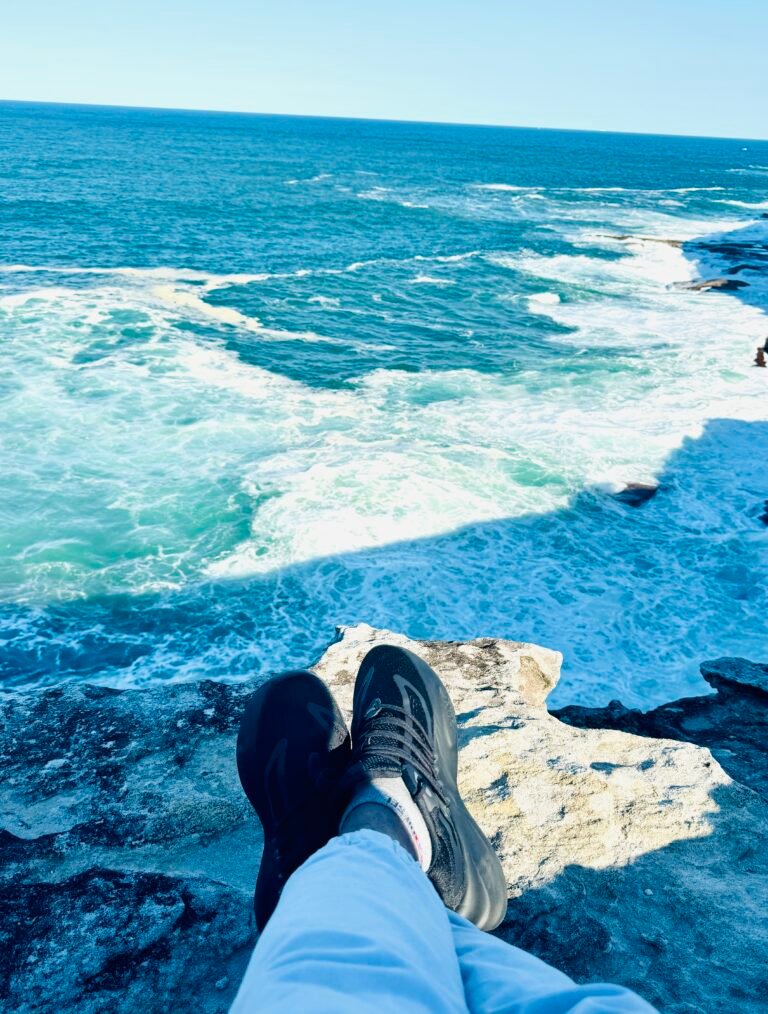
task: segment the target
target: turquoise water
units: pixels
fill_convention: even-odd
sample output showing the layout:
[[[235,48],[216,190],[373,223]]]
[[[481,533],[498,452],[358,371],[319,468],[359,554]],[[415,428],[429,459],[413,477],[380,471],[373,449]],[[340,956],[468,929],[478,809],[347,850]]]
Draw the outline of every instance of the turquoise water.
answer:
[[[766,372],[750,367],[755,347],[768,333],[760,266],[768,208],[768,143],[701,139],[0,103],[0,447],[4,477],[0,494],[0,676],[6,687],[89,679],[120,686],[203,676],[230,680],[311,661],[340,624],[364,621],[424,637],[506,636],[563,650],[565,678],[554,700],[645,704],[702,689],[697,662],[717,654],[766,655],[768,531],[759,519],[768,491]],[[737,267],[752,285],[734,292],[691,292],[684,283]],[[639,509],[610,497],[628,482],[658,482],[661,492]]]

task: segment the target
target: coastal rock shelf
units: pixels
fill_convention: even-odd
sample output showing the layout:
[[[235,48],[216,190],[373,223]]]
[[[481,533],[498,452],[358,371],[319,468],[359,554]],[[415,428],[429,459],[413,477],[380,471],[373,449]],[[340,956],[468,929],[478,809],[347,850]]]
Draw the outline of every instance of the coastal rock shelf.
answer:
[[[702,665],[702,671],[717,693],[668,704],[644,714],[614,703],[603,709],[567,708],[550,715],[545,700],[559,678],[560,655],[545,648],[490,638],[461,643],[417,642],[363,625],[343,630],[315,667],[348,714],[357,665],[371,645],[384,641],[409,646],[438,670],[449,688],[459,718],[461,783],[470,807],[501,855],[509,884],[510,908],[499,934],[562,968],[578,980],[614,980],[631,986],[667,1014],[763,1011],[768,944],[765,856],[768,821],[768,667],[732,658]],[[130,691],[71,685],[0,698],[0,819],[0,999],[16,1012],[226,1011],[254,942],[251,896],[261,844],[259,827],[240,791],[233,761],[238,716],[256,681],[235,686],[204,682]]]

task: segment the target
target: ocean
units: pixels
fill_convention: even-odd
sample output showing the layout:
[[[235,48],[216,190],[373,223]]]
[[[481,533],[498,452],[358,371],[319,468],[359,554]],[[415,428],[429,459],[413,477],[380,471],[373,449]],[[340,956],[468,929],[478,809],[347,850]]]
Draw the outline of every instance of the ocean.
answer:
[[[768,371],[752,367],[755,349],[768,335],[768,142],[0,102],[0,686],[11,689],[76,680],[126,687],[205,677],[229,681],[312,662],[340,624],[366,622],[423,638],[498,636],[539,643],[564,652],[563,678],[551,701],[603,704],[614,697],[636,707],[706,691],[697,663],[731,653],[765,659],[768,645],[768,527]],[[614,495],[630,483],[659,484],[655,497],[635,507]],[[693,280],[728,278],[720,289],[691,290]]]

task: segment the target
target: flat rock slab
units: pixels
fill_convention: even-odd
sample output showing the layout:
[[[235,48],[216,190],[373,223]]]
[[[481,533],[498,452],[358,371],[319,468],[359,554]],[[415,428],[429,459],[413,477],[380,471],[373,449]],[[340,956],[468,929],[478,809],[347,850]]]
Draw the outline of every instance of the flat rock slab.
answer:
[[[492,639],[458,643],[420,642],[363,625],[343,630],[315,667],[349,714],[355,673],[366,651],[376,643],[399,643],[417,652],[442,674],[459,719],[461,784],[470,808],[499,851],[509,883],[509,909],[499,934],[564,969],[577,979],[618,981],[632,987],[665,1012],[762,1012],[768,948],[765,854],[768,805],[764,796],[725,771],[709,750],[692,742],[569,724],[548,713],[545,699],[559,678],[559,653],[533,645]],[[96,687],[65,687],[4,696],[0,708],[0,997],[14,1011],[227,1011],[254,941],[251,896],[261,845],[261,832],[236,782],[234,745],[239,715],[256,682],[234,686],[204,682],[119,692]],[[740,695],[738,675],[727,668],[730,697]],[[741,750],[738,729],[728,730],[731,752]],[[766,706],[750,682],[752,709]]]

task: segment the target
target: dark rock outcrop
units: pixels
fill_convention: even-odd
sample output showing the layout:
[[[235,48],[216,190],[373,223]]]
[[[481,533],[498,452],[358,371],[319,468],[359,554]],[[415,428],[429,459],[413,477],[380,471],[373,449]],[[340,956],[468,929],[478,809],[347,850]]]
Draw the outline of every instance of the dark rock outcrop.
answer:
[[[0,1007],[17,1011],[159,1012],[169,1010],[226,1011],[253,943],[250,896],[258,855],[258,833],[239,787],[234,767],[234,740],[241,707],[251,688],[204,682],[122,692],[94,686],[72,686],[6,696],[0,702],[0,765],[3,771],[0,811]]]
[[[682,248],[684,241],[670,238],[629,234],[606,234],[607,238],[613,239],[623,242],[647,242],[663,244],[675,248]]]
[[[581,979],[615,980],[631,986],[668,1014],[761,1012],[767,953],[765,843],[768,815],[766,796],[766,667],[732,660],[704,664],[705,675],[718,693],[665,706],[643,715],[614,704],[605,709],[565,709],[551,716],[544,701],[559,677],[560,654],[537,646],[486,638],[466,643],[417,642],[363,625],[346,629],[315,667],[348,713],[355,671],[365,651],[381,640],[409,645],[438,669],[450,690],[459,718],[461,784],[471,810],[494,841],[508,877],[510,903],[500,934]],[[256,684],[233,686],[204,682],[122,692],[80,685],[5,695],[0,704],[0,1008],[21,1012],[227,1011],[254,942],[251,896],[261,845],[260,830],[237,784],[233,742],[244,700]]]
[[[614,499],[629,506],[638,507],[649,501],[657,494],[659,487],[656,485],[632,482],[634,483],[628,483],[626,487],[613,495]]]
[[[705,279],[690,283],[684,283],[680,287],[693,291],[705,291],[715,289],[726,292],[735,291],[739,289],[747,287],[749,283],[743,280],[733,278],[721,277]]]
[[[553,713],[562,721],[582,728],[615,729],[643,736],[691,742],[709,749],[727,773],[735,780],[760,792],[768,799],[768,666],[741,659],[726,658],[701,663],[702,676],[716,689],[717,693],[678,700],[647,712],[626,708],[616,700],[604,708],[565,707]]]

